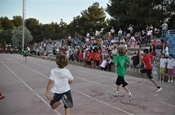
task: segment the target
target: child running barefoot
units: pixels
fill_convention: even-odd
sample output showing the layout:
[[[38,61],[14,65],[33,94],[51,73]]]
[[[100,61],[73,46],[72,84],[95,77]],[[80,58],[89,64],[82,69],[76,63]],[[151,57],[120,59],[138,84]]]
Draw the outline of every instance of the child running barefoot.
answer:
[[[118,50],[118,56],[114,57],[114,61],[115,65],[113,66],[116,66],[116,72],[118,76],[117,80],[116,81],[116,94],[115,92],[114,96],[119,96],[119,89],[121,84],[122,86],[128,94],[129,97],[132,98],[133,94],[134,93],[130,92],[127,86],[128,86],[128,84],[125,80],[124,78],[126,74],[127,63],[128,64],[130,64],[130,60],[128,56],[126,56],[126,51],[125,47],[119,47]]]
[[[154,80],[152,76],[152,68],[153,68],[151,64],[151,62],[152,58],[153,58],[151,54],[149,54],[149,50],[148,49],[144,49],[144,51],[143,49],[144,55],[142,59],[142,60],[143,61],[145,68],[139,71],[142,73],[147,73],[147,75],[151,82],[155,85],[157,89],[156,92],[159,92],[163,89],[161,87],[157,85],[157,84]]]
[[[50,100],[51,100],[50,103],[52,109],[56,109],[61,103],[61,99],[64,104],[65,111],[65,115],[70,115],[70,108],[73,107],[73,101],[70,88],[71,89],[69,84],[71,84],[74,78],[68,69],[67,69],[64,67],[68,65],[68,61],[65,55],[61,54],[58,54],[56,57],[56,62],[58,66],[58,67],[55,68],[51,70],[50,75],[50,79],[47,85],[46,94],[47,99]],[[51,97],[50,92],[51,90],[54,94],[53,98]]]

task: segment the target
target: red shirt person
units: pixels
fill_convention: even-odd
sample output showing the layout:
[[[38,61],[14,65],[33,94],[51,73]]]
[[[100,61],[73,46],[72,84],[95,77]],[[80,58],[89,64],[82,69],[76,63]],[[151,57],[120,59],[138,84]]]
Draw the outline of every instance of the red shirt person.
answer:
[[[144,56],[143,56],[142,60],[145,66],[145,68],[139,71],[142,73],[147,73],[147,75],[151,82],[155,85],[157,89],[156,92],[160,92],[162,89],[160,86],[159,87],[153,78],[152,75],[152,67],[151,63],[153,56],[150,54],[148,49],[144,49],[143,52],[144,52]]]

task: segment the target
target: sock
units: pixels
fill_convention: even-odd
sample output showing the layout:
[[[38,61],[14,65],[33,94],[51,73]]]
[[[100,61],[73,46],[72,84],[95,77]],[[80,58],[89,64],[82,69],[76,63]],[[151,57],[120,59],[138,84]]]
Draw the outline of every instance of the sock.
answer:
[[[159,89],[160,89],[160,86],[156,87]]]

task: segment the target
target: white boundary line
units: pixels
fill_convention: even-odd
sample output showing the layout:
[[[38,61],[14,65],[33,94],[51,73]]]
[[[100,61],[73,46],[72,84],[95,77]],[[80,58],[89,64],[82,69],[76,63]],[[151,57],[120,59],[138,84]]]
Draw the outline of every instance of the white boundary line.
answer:
[[[44,77],[49,79],[49,78],[42,74],[32,69],[28,68],[28,67],[23,65],[16,61],[9,58],[11,60],[19,64],[20,65],[25,67],[31,70],[32,71],[33,71],[43,76],[44,76]],[[168,105],[175,108],[175,105],[171,104],[161,101],[156,100],[156,101],[166,105]],[[105,86],[108,87],[110,87],[96,82],[85,79],[84,80],[89,82],[92,83],[99,85]],[[50,69],[52,68],[45,67],[47,66],[37,64],[33,62],[35,65],[41,66],[46,68]],[[155,101],[154,99],[150,99],[148,100]],[[123,90],[120,91],[125,92]],[[77,75],[76,77],[78,78]],[[83,80],[82,77],[81,79]],[[31,61],[30,63],[32,63]]]
[[[15,72],[11,70],[8,66],[1,61],[0,60],[0,64],[1,62],[13,75],[18,79],[28,88],[38,97],[48,106],[50,107],[50,105],[37,93],[28,85],[26,85],[28,84],[24,82],[19,76],[15,74]],[[62,115],[62,114],[55,110],[53,111],[58,115]]]
[[[92,83],[99,85],[106,86],[104,87],[109,87],[109,86],[101,84],[102,83],[99,83],[92,81],[82,78],[80,78],[76,76],[74,76],[78,78],[86,81]],[[36,71],[25,66],[14,60],[10,59],[11,60],[21,65],[22,66],[23,66],[31,70],[32,71],[33,71],[49,79],[49,78],[42,74]],[[159,103],[167,105],[175,108],[175,105],[167,103],[162,101],[156,100],[157,102],[159,102]],[[52,69],[47,67],[46,66],[34,63],[36,65],[47,68],[48,69]],[[149,98],[149,100],[154,101],[156,101],[153,99]],[[125,92],[124,90],[120,90],[120,91]],[[30,63],[31,63],[31,62],[30,61]],[[147,97],[147,99],[148,99],[148,98]]]
[[[133,114],[128,112],[124,110],[117,107],[111,105],[107,103],[105,103],[105,102],[98,99],[92,97],[88,95],[77,90],[73,89],[74,91],[79,93],[91,99],[101,103],[108,106],[121,111],[128,114],[129,115],[135,115]]]
[[[83,95],[88,97],[89,98],[97,101],[108,106],[123,112],[129,115],[135,115],[133,114],[128,112],[122,109],[118,108],[116,108],[116,107],[104,102],[92,97],[93,96],[90,96],[75,89],[72,89],[75,91]],[[7,59],[11,60],[24,67],[31,70],[32,71],[40,75],[41,75],[46,78],[49,79],[49,78],[41,73],[34,70],[30,68],[28,68],[28,67],[23,65],[16,61],[9,58]]]
[[[82,78],[75,76],[75,77],[85,81],[99,85],[106,86],[104,87],[109,87],[109,86],[99,83],[92,81]],[[175,107],[175,105],[167,103],[162,101],[156,100],[157,102],[167,105],[172,106],[170,107]],[[43,65],[37,64],[33,62],[29,62],[39,66],[44,67],[48,69],[52,69],[50,68],[49,68]],[[155,101],[154,99],[150,99],[150,97],[149,100],[154,101]],[[120,90],[120,91],[125,92],[124,90]],[[88,72],[81,71],[82,72],[86,73]],[[108,77],[103,77],[106,78]],[[114,78],[109,78],[112,79]],[[93,74],[92,72],[91,74]],[[137,85],[136,83],[135,85]],[[22,64],[22,66],[23,66],[23,65]],[[90,73],[88,73],[88,74],[89,74]],[[95,74],[95,73],[94,72],[94,74]],[[148,99],[148,98],[147,98],[147,99]]]
[[[91,80],[83,79],[83,78],[79,78],[80,77],[74,76],[78,78],[81,79],[91,83],[97,84],[97,85],[101,85],[106,87],[110,87],[106,85],[101,84],[93,81],[90,81]],[[162,104],[164,104],[175,108],[175,105],[164,102],[163,101],[156,100],[158,102]],[[45,68],[52,69],[45,66],[44,65],[37,64],[33,62],[30,62],[30,63],[34,63],[34,64],[42,67],[45,67]],[[43,76],[43,74],[40,73],[25,66],[25,67]],[[16,63],[18,63],[23,66],[25,65],[20,64],[20,63],[15,61],[14,59],[13,61],[15,61]],[[151,100],[151,101],[155,101],[154,99],[151,99],[149,98],[149,100]],[[108,77],[105,76],[101,76],[105,78],[108,78],[109,79]],[[84,71],[80,71],[85,73],[88,73]],[[122,92],[126,92],[124,90],[121,90]],[[95,74],[95,73],[90,73],[90,74]],[[115,78],[110,78],[110,79],[115,79]],[[138,84],[132,83],[136,85],[138,85]],[[53,63],[50,63],[50,64],[53,64]],[[12,59],[10,59],[11,61]],[[71,66],[73,66],[72,64]],[[48,78],[47,76],[46,78]],[[142,87],[143,85],[141,85]],[[152,87],[149,87],[152,88]],[[46,62],[47,62],[47,61]],[[78,71],[79,71],[79,70]],[[89,73],[88,74],[89,74]],[[44,75],[45,76],[45,75]],[[146,85],[145,85],[146,86]],[[148,87],[148,86],[147,86]]]

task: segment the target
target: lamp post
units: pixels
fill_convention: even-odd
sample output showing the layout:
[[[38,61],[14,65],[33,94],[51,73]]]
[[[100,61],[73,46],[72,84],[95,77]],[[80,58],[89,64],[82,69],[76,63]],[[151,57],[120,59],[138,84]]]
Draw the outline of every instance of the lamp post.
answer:
[[[24,36],[25,32],[24,34],[25,22],[25,4],[26,0],[23,0],[23,4],[22,9],[23,17],[22,30],[22,52],[24,49]]]

